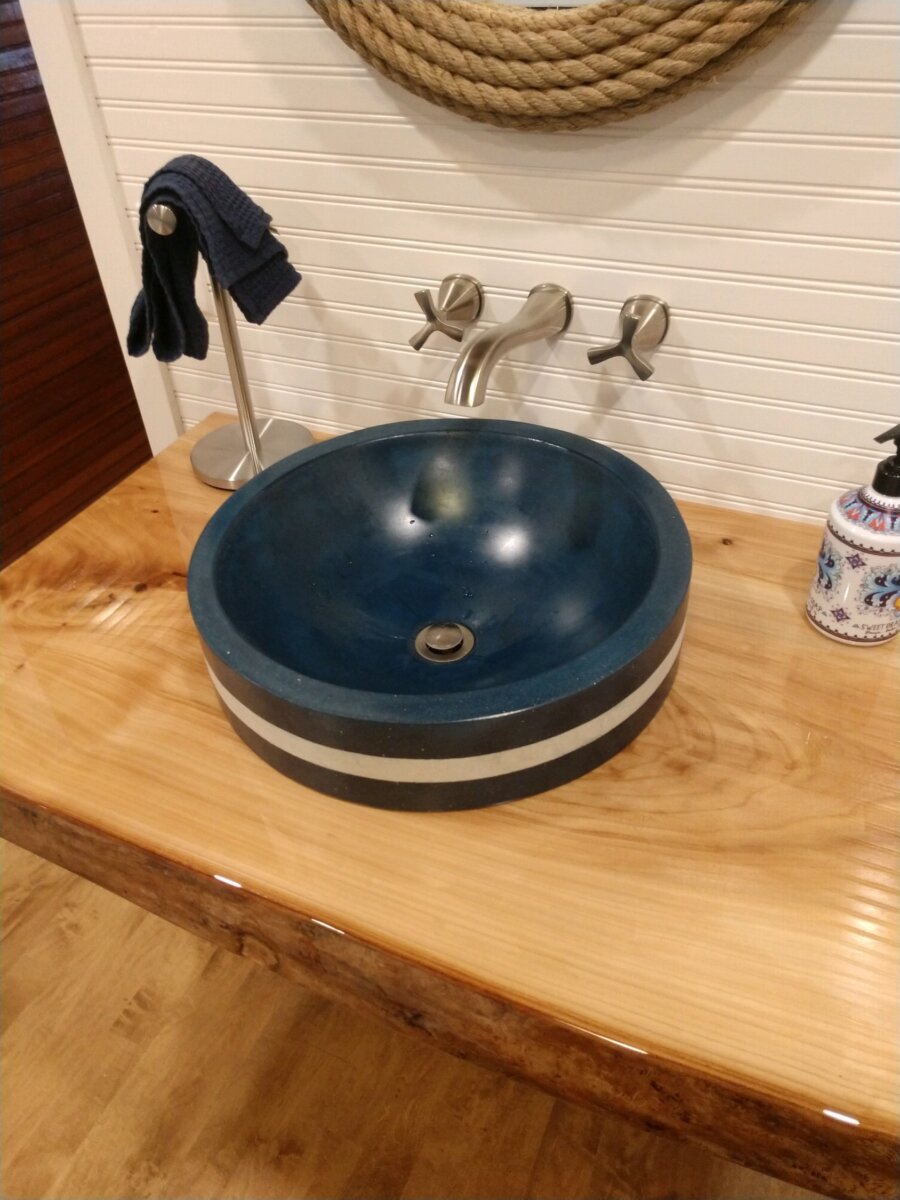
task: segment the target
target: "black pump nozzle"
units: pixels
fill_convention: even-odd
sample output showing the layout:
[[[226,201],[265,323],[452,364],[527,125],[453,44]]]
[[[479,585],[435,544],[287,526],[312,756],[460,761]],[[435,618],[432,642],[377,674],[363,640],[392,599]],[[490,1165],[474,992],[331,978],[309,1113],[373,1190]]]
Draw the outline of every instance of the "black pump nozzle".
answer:
[[[891,441],[895,443],[896,451],[894,455],[883,460],[877,467],[872,486],[874,490],[888,497],[900,497],[900,423],[892,428],[877,436],[874,440],[879,443]]]

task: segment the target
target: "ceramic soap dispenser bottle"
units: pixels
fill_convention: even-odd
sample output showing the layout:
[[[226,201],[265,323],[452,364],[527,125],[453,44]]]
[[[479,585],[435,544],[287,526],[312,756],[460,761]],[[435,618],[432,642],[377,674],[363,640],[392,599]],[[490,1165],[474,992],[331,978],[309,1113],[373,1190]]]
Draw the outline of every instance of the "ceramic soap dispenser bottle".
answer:
[[[810,589],[807,605],[808,620],[821,632],[837,640],[856,645],[874,645],[887,641],[900,632],[900,428],[899,424],[874,439],[881,443],[893,441],[897,451],[878,465],[871,485],[852,489],[839,496],[831,505],[818,558],[817,572]]]

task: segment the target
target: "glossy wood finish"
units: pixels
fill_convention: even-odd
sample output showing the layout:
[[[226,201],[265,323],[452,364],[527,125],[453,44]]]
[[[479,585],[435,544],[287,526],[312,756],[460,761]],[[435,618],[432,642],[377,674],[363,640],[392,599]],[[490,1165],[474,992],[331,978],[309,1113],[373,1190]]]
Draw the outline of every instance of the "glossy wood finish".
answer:
[[[807,1188],[866,1199],[895,1195],[897,1175],[897,743],[892,731],[898,696],[897,645],[862,650],[833,644],[806,626],[802,607],[820,533],[815,527],[684,504],[697,563],[681,672],[665,709],[635,744],[592,775],[551,793],[492,810],[413,816],[346,805],[295,786],[262,764],[232,733],[214,699],[185,602],[184,577],[193,543],[222,496],[192,479],[186,437],[4,572],[6,743],[0,764],[7,836],[214,941],[470,1056],[533,1081],[561,1097],[619,1112]]]
[[[2,205],[0,209],[0,269],[3,290],[0,308],[0,453],[2,460],[0,563],[10,561],[149,458],[149,446],[39,76],[18,2],[0,2],[0,60],[4,76],[0,123]]]
[[[419,1200],[423,1197],[488,1200],[811,1200],[814,1195],[714,1157],[694,1147],[654,1136],[610,1114],[591,1113],[444,1053],[423,1039],[407,1037],[193,937],[9,843],[4,848],[2,1024],[5,1118],[2,1127],[5,1194],[23,1200],[185,1200],[237,1199]],[[64,1069],[68,1087],[57,1084]]]

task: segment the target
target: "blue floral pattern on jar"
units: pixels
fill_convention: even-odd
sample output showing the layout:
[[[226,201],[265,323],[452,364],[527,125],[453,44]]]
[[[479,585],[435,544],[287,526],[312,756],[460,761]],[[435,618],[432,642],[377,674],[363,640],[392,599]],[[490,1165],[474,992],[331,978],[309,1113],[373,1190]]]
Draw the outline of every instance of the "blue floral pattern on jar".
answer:
[[[817,580],[820,586],[826,591],[832,591],[839,580],[842,570],[842,557],[826,534],[820,548],[817,561]]]
[[[900,558],[858,549],[837,536],[830,524],[820,546],[815,574],[808,595],[806,611],[810,620],[819,630],[840,641],[856,644],[875,644],[886,641],[900,633]]]
[[[874,571],[867,577],[863,586],[863,602],[870,608],[884,610],[896,610],[900,617],[900,571],[892,572],[880,572]]]

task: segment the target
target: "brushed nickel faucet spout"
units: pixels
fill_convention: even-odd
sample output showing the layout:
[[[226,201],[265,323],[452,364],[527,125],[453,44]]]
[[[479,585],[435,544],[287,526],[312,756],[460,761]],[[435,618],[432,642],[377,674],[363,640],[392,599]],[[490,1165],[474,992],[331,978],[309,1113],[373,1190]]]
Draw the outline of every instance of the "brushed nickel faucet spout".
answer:
[[[474,407],[483,404],[490,375],[497,362],[508,352],[516,347],[561,333],[568,327],[572,312],[572,298],[567,290],[555,284],[542,284],[532,289],[520,311],[509,321],[480,332],[464,345],[452,369],[445,393],[445,403],[457,406]]]

